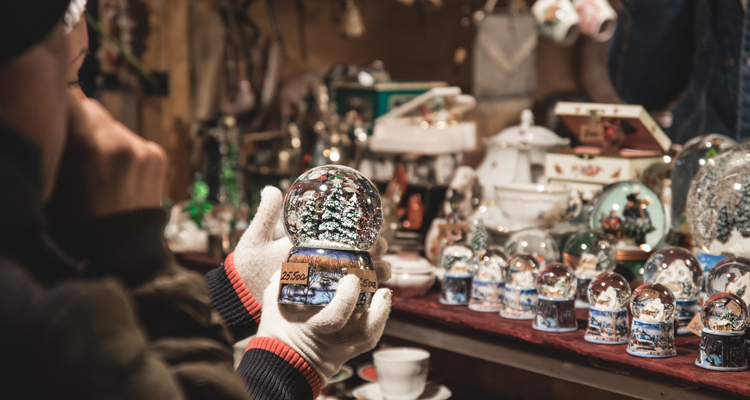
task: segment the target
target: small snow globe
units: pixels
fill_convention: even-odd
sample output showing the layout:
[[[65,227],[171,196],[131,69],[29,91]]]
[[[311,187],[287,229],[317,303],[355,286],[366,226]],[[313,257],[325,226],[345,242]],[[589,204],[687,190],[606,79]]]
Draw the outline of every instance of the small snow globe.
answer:
[[[612,272],[606,272],[599,275],[592,280],[587,289],[588,300],[592,308],[600,310],[621,310],[626,308],[631,296],[631,289],[626,279],[619,274]]]
[[[721,261],[714,266],[707,276],[706,289],[709,297],[721,292],[732,293],[742,298],[746,305],[750,303],[750,259],[742,257],[732,257]]]
[[[503,269],[507,263],[507,258],[500,248],[493,246],[488,246],[481,254],[477,261],[476,275],[474,277],[472,285],[472,293],[469,308],[476,311],[489,312],[496,312],[500,310],[504,293],[505,284],[503,278]]]
[[[472,282],[473,281],[476,264],[474,260],[474,251],[467,243],[460,241],[446,247],[442,254],[443,259],[441,264],[445,269],[442,282],[441,291],[440,302],[449,305],[468,305],[470,301]]]
[[[632,293],[631,302],[631,309],[634,318],[646,322],[661,322],[670,321],[674,315],[675,300],[674,296],[670,290],[662,284],[656,283],[647,283],[640,286]]]
[[[537,279],[538,302],[536,309],[536,317],[532,326],[535,329],[548,332],[567,332],[574,331],[578,328],[575,311],[575,304],[574,300],[576,291],[577,280],[573,270],[569,267],[561,263],[551,263],[540,270]]]
[[[501,313],[502,317],[514,319],[534,319],[538,296],[536,288],[537,274],[539,270],[539,264],[537,260],[534,256],[527,254],[516,254],[508,259],[507,265],[504,267],[503,274],[505,282],[505,290]]]
[[[723,371],[742,371],[748,368],[745,336],[744,331],[748,321],[748,310],[745,302],[735,294],[723,292],[712,295],[704,304],[701,311],[701,320],[704,326],[699,347],[699,353],[695,363],[700,367],[712,370]]]
[[[648,283],[659,283],[670,289],[676,300],[675,315],[677,334],[690,334],[687,326],[695,315],[699,312],[698,298],[702,281],[702,269],[696,257],[685,249],[677,247],[669,247],[656,252],[648,260],[644,268],[644,281]]]
[[[540,270],[537,279],[537,290],[540,297],[559,299],[569,299],[574,297],[577,284],[577,279],[572,269],[561,263],[551,263]]]
[[[374,185],[359,172],[349,167],[334,165],[327,165],[314,168],[301,175],[291,186],[283,202],[284,224],[287,234],[294,246],[282,268],[281,284],[278,302],[285,304],[298,304],[324,306],[332,301],[340,279],[349,274],[357,275],[362,282],[360,297],[356,307],[368,308],[373,294],[377,289],[377,280],[368,249],[375,243],[382,224],[382,213],[380,197]]]
[[[671,291],[665,286],[659,283],[645,283],[637,288],[633,293],[631,299],[631,311],[633,315],[633,321],[627,350],[629,354],[642,357],[657,358],[673,357],[677,355],[674,343],[674,329],[673,316],[675,308],[675,298]]]
[[[696,174],[687,197],[687,220],[695,243],[703,252],[714,255],[724,255],[750,257],[750,143],[744,143],[732,149],[711,158]]]
[[[590,304],[588,328],[584,339],[590,342],[600,344],[622,344],[628,342],[628,315],[626,307],[631,298],[631,290],[626,278],[614,272],[605,272],[596,276],[589,284],[587,288],[587,296]]]
[[[548,263],[560,261],[560,253],[556,241],[546,230],[540,229],[526,229],[511,235],[506,245],[506,254],[525,254],[533,256],[538,262],[540,267],[544,266]]]
[[[604,272],[612,272],[616,266],[617,260],[617,251],[615,245],[603,232],[595,230],[589,230],[572,235],[568,240],[563,249],[562,257],[565,264],[574,270],[579,283],[576,299],[576,308],[587,308],[588,306],[586,291],[589,282],[596,276]]]

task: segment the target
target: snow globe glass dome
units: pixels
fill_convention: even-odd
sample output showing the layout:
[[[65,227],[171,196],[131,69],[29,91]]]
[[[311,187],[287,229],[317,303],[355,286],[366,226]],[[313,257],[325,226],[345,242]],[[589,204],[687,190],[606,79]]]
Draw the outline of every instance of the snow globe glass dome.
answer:
[[[382,212],[380,196],[372,182],[358,171],[348,167],[336,165],[328,165],[314,168],[301,175],[291,186],[284,200],[284,226],[293,246],[366,251],[373,245],[378,236],[382,223]]]
[[[700,290],[702,277],[702,270],[698,261],[694,255],[685,249],[677,247],[669,247],[656,252],[651,255],[644,268],[644,281],[648,283],[659,283],[669,288],[676,300],[684,300],[693,299],[698,296]]]
[[[638,287],[633,293],[631,299],[631,311],[634,318],[644,322],[665,322],[669,320],[673,317],[675,306],[675,298],[671,291],[666,287],[658,283],[647,283]]]
[[[687,198],[687,220],[695,242],[703,252],[714,255],[725,253],[746,257],[750,256],[750,143],[744,143],[708,160],[695,176]]]
[[[536,258],[528,254],[517,254],[510,257],[504,269],[504,278],[507,285],[523,288],[536,288],[536,279],[539,269],[539,264],[536,259]]]
[[[594,278],[588,286],[588,301],[592,307],[601,310],[620,310],[625,308],[631,297],[631,289],[626,279],[619,274],[612,272],[606,272],[600,274]]]
[[[707,276],[706,291],[710,297],[718,293],[725,292],[734,294],[740,297],[747,305],[750,300],[750,259],[742,257],[732,257],[721,261],[714,266]]]
[[[446,269],[446,274],[455,275],[473,275],[475,266],[474,261],[474,251],[466,242],[460,241],[445,248],[443,252],[443,259],[441,265]]]
[[[746,304],[740,297],[730,293],[717,293],[709,298],[704,305],[701,311],[701,320],[704,327],[712,331],[721,332],[742,333],[747,325],[748,319],[748,312]]]
[[[525,254],[533,256],[541,267],[549,263],[560,261],[560,253],[556,241],[546,230],[540,229],[526,229],[511,235],[506,245],[506,254]]]
[[[578,278],[586,278],[590,279],[604,272],[612,272],[616,266],[617,251],[614,243],[605,235],[601,231],[589,230],[575,234],[569,238],[564,248],[562,257],[565,264],[573,269]]]
[[[537,291],[540,297],[553,298],[560,298],[565,299],[572,298],[575,294],[577,284],[577,280],[573,270],[567,266],[561,263],[551,263],[540,270],[537,279]]]
[[[503,251],[497,246],[488,246],[482,253],[477,263],[477,267],[476,278],[480,280],[491,281],[503,281],[503,269],[507,263],[507,257]]]

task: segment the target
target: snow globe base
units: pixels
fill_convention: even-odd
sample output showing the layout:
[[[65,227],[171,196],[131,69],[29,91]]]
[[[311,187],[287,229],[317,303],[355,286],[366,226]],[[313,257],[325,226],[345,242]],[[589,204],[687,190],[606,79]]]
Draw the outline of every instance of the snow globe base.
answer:
[[[628,312],[626,308],[618,310],[602,310],[592,307],[589,309],[589,318],[587,331],[584,338],[587,341],[598,344],[625,344],[629,342],[628,329]]]
[[[676,299],[675,312],[674,316],[676,324],[676,335],[688,335],[693,334],[686,328],[695,315],[700,312],[700,308],[698,304],[698,298],[690,300],[686,300]]]
[[[633,319],[627,351],[630,355],[649,358],[666,358],[673,357],[677,355],[674,343],[674,326],[672,318],[665,322],[647,322],[637,319]]]
[[[443,277],[441,293],[439,300],[441,304],[452,305],[468,305],[472,289],[473,275],[469,274],[465,275],[454,275],[446,272]]]
[[[743,371],[748,369],[748,363],[746,351],[746,341],[743,333],[723,332],[710,330],[704,328],[701,335],[701,339],[699,347],[699,353],[694,364],[702,368],[718,371]]]
[[[554,298],[539,296],[538,299],[535,319],[532,327],[537,330],[549,332],[569,332],[576,331],[578,327],[575,310],[575,300],[572,298],[567,299],[563,298]]]
[[[524,288],[506,284],[504,296],[500,316],[505,318],[512,319],[533,320],[536,315],[536,308],[538,297],[536,288]]]
[[[590,309],[590,304],[588,301],[588,294],[587,296],[588,287],[593,278],[588,277],[584,277],[578,276],[577,279],[578,282],[577,285],[575,301],[575,309]]]
[[[287,261],[282,268],[282,273],[278,303],[283,304],[295,304],[317,306],[325,306],[333,300],[340,279],[349,274],[359,275],[361,286],[360,297],[357,304],[357,308],[368,308],[377,286],[373,264],[369,252],[301,247],[293,247],[290,251]]]
[[[469,304],[469,309],[481,312],[496,312],[500,311],[504,294],[505,283],[501,281],[482,280],[474,278],[472,283],[471,298]]]

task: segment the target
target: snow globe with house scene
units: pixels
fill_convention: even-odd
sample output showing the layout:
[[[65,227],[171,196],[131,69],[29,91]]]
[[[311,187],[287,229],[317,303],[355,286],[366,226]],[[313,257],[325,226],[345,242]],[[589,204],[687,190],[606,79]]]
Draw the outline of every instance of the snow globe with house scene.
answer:
[[[632,355],[651,358],[660,358],[673,357],[677,355],[674,343],[674,328],[673,317],[675,305],[675,298],[671,291],[664,285],[657,283],[646,283],[636,288],[631,297],[631,310],[633,318],[627,352]]]
[[[505,289],[502,307],[500,314],[502,317],[512,319],[534,319],[536,315],[536,308],[538,297],[536,285],[539,268],[539,263],[534,256],[527,254],[517,254],[510,257],[506,265],[503,269],[503,274],[505,282]]]
[[[596,276],[589,284],[587,288],[587,295],[590,305],[588,327],[584,339],[590,342],[600,344],[621,344],[628,343],[628,312],[626,308],[631,296],[631,290],[626,278],[614,272],[605,272]]]
[[[692,253],[680,247],[670,247],[654,252],[647,262],[644,269],[644,283],[659,283],[670,289],[676,300],[675,311],[676,333],[680,335],[691,334],[687,327],[690,322],[699,311],[698,299],[702,282],[702,270],[698,261]]]
[[[507,262],[507,257],[500,247],[487,245],[487,232],[482,218],[477,218],[471,226],[471,246],[477,255],[476,262],[476,270],[473,278],[471,296],[469,308],[475,311],[488,312],[496,312],[500,311],[504,289],[503,268]]]
[[[442,260],[441,264],[445,270],[441,285],[441,294],[439,300],[441,303],[449,305],[468,305],[470,300],[472,284],[476,267],[474,250],[466,242],[460,241],[446,247],[442,253]]]
[[[562,258],[566,265],[573,269],[578,280],[578,288],[576,294],[576,308],[588,308],[587,290],[589,284],[593,278],[604,272],[611,272],[615,269],[617,262],[617,252],[614,242],[600,230],[588,230],[574,234],[569,238],[563,248]]]
[[[328,165],[311,169],[302,175],[293,183],[284,200],[283,208],[286,233],[294,246],[282,268],[279,303],[325,306],[333,299],[340,279],[350,273],[360,277],[361,290],[358,308],[367,308],[377,287],[377,283],[372,261],[368,251],[377,238],[382,224],[382,213],[380,197],[374,185],[364,175],[349,167],[334,165]]]
[[[575,310],[575,297],[577,281],[574,271],[569,267],[561,263],[551,263],[541,269],[537,277],[537,285],[538,299],[535,319],[533,323],[533,329],[550,332],[570,332],[578,329]]]
[[[750,259],[742,257],[732,257],[723,260],[716,264],[709,273],[706,279],[706,290],[709,296],[723,292],[735,294],[743,300],[747,306],[750,301]]]
[[[701,335],[701,341],[699,347],[699,353],[695,362],[697,366],[711,370],[724,371],[742,371],[748,369],[748,364],[744,331],[748,321],[748,310],[745,302],[735,294],[723,292],[712,295],[704,304],[701,311],[701,320],[704,326]]]

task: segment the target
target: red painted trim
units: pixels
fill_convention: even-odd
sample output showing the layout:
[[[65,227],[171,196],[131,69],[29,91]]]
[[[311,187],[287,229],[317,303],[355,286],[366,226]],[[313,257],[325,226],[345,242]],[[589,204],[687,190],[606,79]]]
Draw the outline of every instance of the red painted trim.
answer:
[[[224,270],[236,293],[240,300],[255,322],[259,324],[260,322],[262,310],[260,305],[246,287],[234,265],[233,254],[232,252],[226,259],[224,263]]]
[[[246,350],[255,349],[260,349],[268,351],[275,354],[285,360],[301,373],[310,385],[313,392],[313,398],[317,398],[320,394],[322,390],[322,383],[318,375],[306,360],[290,347],[284,343],[275,339],[264,337],[255,337],[250,341]]]

